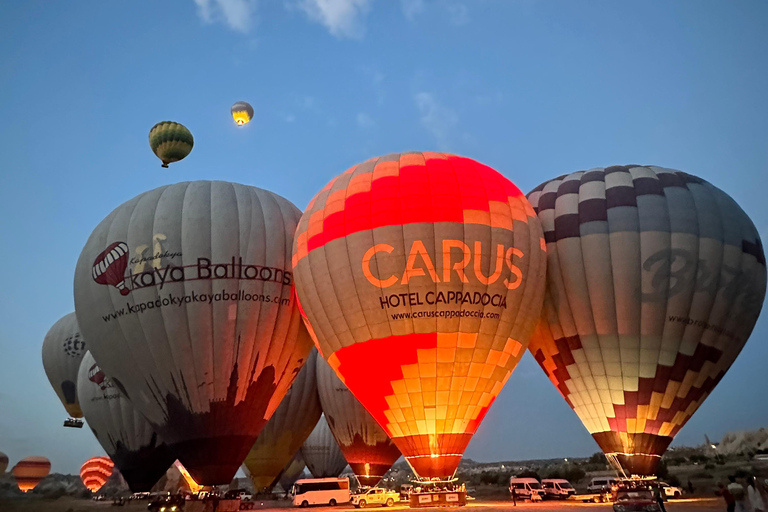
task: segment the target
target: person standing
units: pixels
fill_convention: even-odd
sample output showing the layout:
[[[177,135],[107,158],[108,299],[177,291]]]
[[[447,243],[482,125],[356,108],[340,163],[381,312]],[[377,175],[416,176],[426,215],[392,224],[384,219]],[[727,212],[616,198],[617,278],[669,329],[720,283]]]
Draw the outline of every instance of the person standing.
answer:
[[[726,503],[727,508],[727,512],[735,512],[735,501],[732,495],[728,489],[722,482],[718,482],[718,489],[717,494],[722,497],[723,497]]]
[[[513,506],[517,507],[516,506],[516,499],[517,497],[516,488],[513,483],[511,491],[512,502],[513,500]]]
[[[743,486],[736,481],[736,477],[731,474],[728,478],[730,482],[728,485],[728,490],[732,495],[735,502],[735,506],[734,510],[737,512],[746,512],[745,497],[746,494]]]
[[[694,492],[694,487],[691,481],[689,480],[688,479],[687,485],[688,493],[692,495]]]
[[[665,506],[664,501],[665,495],[664,497],[664,492],[661,487],[657,485],[654,489],[654,497],[661,511],[662,512],[667,512]]]
[[[759,489],[757,488],[756,483],[754,477],[749,477],[747,480],[747,497],[753,512],[765,512],[765,507],[764,502]]]

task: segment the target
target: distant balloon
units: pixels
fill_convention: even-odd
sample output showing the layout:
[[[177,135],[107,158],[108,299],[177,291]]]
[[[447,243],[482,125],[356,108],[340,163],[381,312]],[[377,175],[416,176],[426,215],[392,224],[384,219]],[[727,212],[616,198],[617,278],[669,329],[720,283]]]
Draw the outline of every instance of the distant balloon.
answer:
[[[294,249],[294,271],[297,295],[321,355],[393,441],[420,478],[451,479],[467,445],[522,356],[539,317],[545,283],[546,255],[540,222],[527,199],[513,183],[493,169],[469,158],[433,152],[391,154],[363,162],[338,175],[311,200],[297,227]]]
[[[323,415],[301,448],[301,455],[305,462],[311,474],[316,478],[338,477],[347,465],[347,463],[340,449],[331,432],[324,415]]]
[[[401,455],[399,450],[379,425],[341,381],[323,358],[317,358],[317,385],[324,414],[333,435],[346,459],[361,485],[366,486],[375,486]]]
[[[1,452],[0,453],[0,476],[2,476],[5,472],[7,468],[9,463],[9,459],[8,457],[5,453]]]
[[[293,278],[290,266],[291,246],[300,211],[286,199],[265,190],[233,183],[201,181],[165,186],[140,195],[117,208],[93,231],[78,261],[74,286],[77,317],[93,356],[116,385],[153,426],[197,482],[205,486],[229,483],[295,378],[313,346],[294,300]],[[94,266],[110,269],[125,255],[104,259],[104,251],[118,243],[128,248],[125,273],[115,273],[106,283],[93,273]]]
[[[150,490],[174,461],[175,457],[165,443],[161,440],[147,421],[107,376],[88,352],[83,358],[78,374],[77,386],[85,419],[97,439],[119,470],[132,492],[145,492]]]
[[[77,394],[76,385],[77,375],[81,360],[86,352],[86,344],[80,332],[75,313],[73,312],[63,317],[55,323],[47,333],[43,342],[42,353],[43,365],[47,376],[54,390],[70,416],[76,418],[82,418],[82,413]]]
[[[542,319],[528,348],[608,457],[630,474],[652,475],[668,445],[726,373],[748,339],[760,313],[766,289],[766,262],[760,237],[751,220],[728,195],[704,180],[683,172],[658,167],[631,165],[577,172],[543,183],[528,195],[543,224],[548,250],[548,279]]]
[[[12,470],[17,485],[22,492],[27,492],[33,489],[49,474],[51,467],[50,461],[46,457],[31,456],[23,459],[16,464]]]
[[[296,481],[302,477],[306,465],[303,459],[300,451],[298,451],[281,473],[279,477],[279,483],[284,491],[288,492]]]
[[[93,493],[97,493],[113,473],[114,463],[107,457],[94,457],[84,463],[80,470],[80,478],[84,485]]]
[[[168,164],[182,160],[191,152],[194,144],[194,140],[190,131],[184,126],[178,123],[170,121],[162,121],[153,126],[149,133],[149,141],[151,149],[162,162],[162,167],[167,168]]]
[[[252,107],[249,103],[240,101],[233,104],[231,108],[231,112],[234,122],[239,126],[249,123],[254,115],[254,111]]]
[[[259,435],[254,445],[246,457],[243,464],[247,469],[256,490],[270,489],[276,484],[281,472],[299,450],[317,423],[322,413],[317,388],[315,363],[318,358],[316,349],[312,349],[306,363],[302,368],[290,389],[269,421]]]

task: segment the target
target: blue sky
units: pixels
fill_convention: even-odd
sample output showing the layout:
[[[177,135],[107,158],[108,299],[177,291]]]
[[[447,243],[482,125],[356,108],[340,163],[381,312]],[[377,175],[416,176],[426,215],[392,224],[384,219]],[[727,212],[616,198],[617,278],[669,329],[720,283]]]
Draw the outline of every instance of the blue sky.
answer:
[[[34,453],[52,458],[54,471],[75,472],[86,458],[103,452],[89,432],[61,428],[65,415],[43,373],[39,347],[47,330],[60,317],[73,310],[72,284],[75,262],[90,232],[113,208],[137,194],[164,184],[195,179],[219,179],[259,186],[285,196],[301,208],[333,176],[371,156],[406,150],[443,150],[472,157],[498,169],[525,191],[552,177],[585,168],[630,163],[662,165],[695,173],[727,191],[749,214],[765,239],[768,219],[764,190],[768,184],[768,30],[768,3],[760,0],[638,2],[547,0],[179,0],[159,2],[93,2],[65,3],[41,1],[5,2],[0,5],[0,240],[0,448],[15,460]],[[531,357],[524,357],[465,454],[483,460],[590,455],[598,448]],[[699,444],[705,432],[717,440],[725,431],[768,426],[764,392],[768,387],[768,319],[762,317],[739,359],[717,389],[678,436],[676,444]],[[163,170],[147,145],[148,128],[164,118],[182,122],[195,134],[195,149],[186,160]],[[249,100],[256,112],[254,121],[242,130],[232,125],[228,107],[237,100]]]

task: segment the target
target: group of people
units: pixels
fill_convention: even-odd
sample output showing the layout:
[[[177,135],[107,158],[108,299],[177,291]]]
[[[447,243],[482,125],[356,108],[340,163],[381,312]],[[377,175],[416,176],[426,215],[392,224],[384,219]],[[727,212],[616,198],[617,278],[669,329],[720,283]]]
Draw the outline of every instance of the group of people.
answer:
[[[762,485],[759,480],[753,477],[746,478],[746,489],[742,484],[738,482],[735,476],[728,476],[729,482],[727,486],[721,482],[718,485],[717,494],[723,497],[726,503],[728,512],[768,512],[765,505],[768,501],[768,478]]]

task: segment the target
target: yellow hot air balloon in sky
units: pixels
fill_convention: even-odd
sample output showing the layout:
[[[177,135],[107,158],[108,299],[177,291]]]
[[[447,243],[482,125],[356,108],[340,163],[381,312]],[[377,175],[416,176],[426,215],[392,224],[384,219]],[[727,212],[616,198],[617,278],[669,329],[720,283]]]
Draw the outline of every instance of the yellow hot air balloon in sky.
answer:
[[[252,106],[248,102],[239,101],[232,105],[231,109],[231,113],[234,121],[238,126],[241,126],[249,123],[254,115],[254,111]]]

